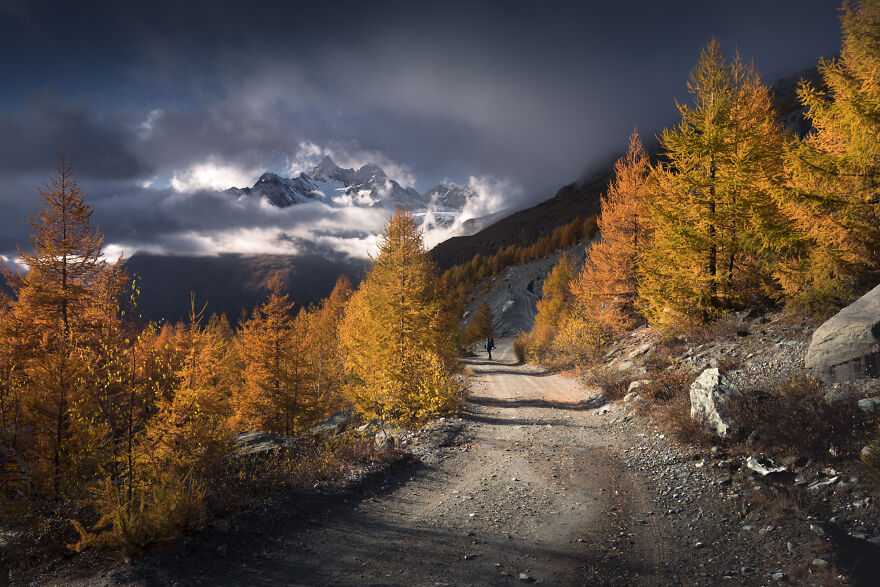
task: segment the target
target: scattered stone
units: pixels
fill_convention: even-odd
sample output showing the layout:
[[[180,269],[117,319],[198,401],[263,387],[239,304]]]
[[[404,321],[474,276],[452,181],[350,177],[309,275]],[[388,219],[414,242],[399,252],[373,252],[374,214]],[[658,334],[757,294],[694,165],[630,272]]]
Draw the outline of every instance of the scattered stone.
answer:
[[[860,455],[862,459],[869,459],[872,453],[872,447],[868,445],[866,445],[861,449],[860,454]]]
[[[533,577],[532,577],[526,573],[520,573],[519,576],[519,581],[524,582],[533,582],[535,581]]]
[[[334,414],[312,426],[311,430],[316,433],[321,434],[338,434],[345,430],[352,422],[354,415],[354,410],[342,410]]]
[[[814,558],[811,564],[815,567],[823,569],[828,568],[829,564],[826,560],[819,558]]]
[[[824,536],[825,532],[821,525],[811,523],[809,526],[811,532],[812,532],[818,536]]]
[[[642,387],[651,383],[651,380],[647,379],[637,380],[630,383],[627,389],[628,392],[633,392]]]
[[[880,290],[879,285],[824,323],[815,331],[808,349],[805,362],[806,367],[827,383],[846,381],[863,376],[880,374]]]
[[[626,360],[619,363],[617,368],[619,372],[623,372],[631,369],[634,367],[634,363],[632,361]]]
[[[287,437],[260,431],[247,431],[235,435],[234,442],[238,456],[252,456],[259,455],[278,450],[288,445],[293,441],[293,437]]]
[[[777,581],[777,582],[786,580],[787,579],[787,575],[785,573],[781,572],[776,572],[771,575],[772,580]]]
[[[880,409],[880,397],[868,397],[870,398],[865,398],[858,401],[857,404],[860,410],[867,414],[872,415],[876,415]]]
[[[716,368],[711,368],[703,371],[690,387],[691,417],[695,419],[704,419],[709,429],[719,436],[726,436],[730,426],[729,405],[731,396],[739,393],[737,389],[729,379]]]
[[[757,455],[751,455],[746,462],[746,466],[751,470],[763,477],[770,475],[783,473],[787,471],[787,467],[774,463],[771,459]]]
[[[623,400],[622,400],[624,404],[627,404],[640,397],[640,395],[634,391],[631,391],[624,396]]]
[[[227,547],[224,543],[224,545],[221,545],[216,548],[216,552],[217,556],[222,557],[226,557],[227,555]]]
[[[818,489],[832,485],[838,482],[840,477],[837,475],[827,479],[815,482],[809,485],[807,489],[814,490]]]

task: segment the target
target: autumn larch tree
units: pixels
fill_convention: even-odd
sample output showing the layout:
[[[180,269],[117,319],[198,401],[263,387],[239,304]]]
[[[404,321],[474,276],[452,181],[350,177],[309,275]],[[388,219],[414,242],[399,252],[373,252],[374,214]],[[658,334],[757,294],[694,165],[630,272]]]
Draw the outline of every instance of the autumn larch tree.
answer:
[[[552,359],[549,355],[552,349],[552,345],[560,326],[566,319],[575,304],[575,299],[571,286],[577,275],[573,261],[568,255],[562,254],[544,282],[541,299],[537,303],[537,311],[533,328],[529,334],[527,343],[529,355],[541,361]]]
[[[312,363],[312,382],[314,395],[326,409],[338,409],[343,402],[343,389],[345,384],[344,367],[344,357],[339,335],[339,329],[347,303],[353,292],[353,288],[349,279],[345,276],[340,276],[329,296],[323,300],[319,306],[308,313],[307,357]]]
[[[752,67],[745,65],[739,57],[728,59],[715,39],[703,51],[687,85],[693,97],[693,105],[677,104],[683,120],[676,128],[663,130],[660,141],[669,162],[655,170],[656,183],[645,202],[654,227],[653,239],[643,258],[639,292],[650,318],[657,323],[680,326],[718,316],[722,311],[755,301],[765,294],[769,279],[755,255],[769,245],[759,239],[771,233],[778,215],[769,192],[778,180],[781,167],[781,134],[771,106],[770,94]]]
[[[470,344],[481,339],[485,339],[494,336],[494,327],[493,329],[494,316],[488,303],[483,301],[474,313],[465,330],[464,335],[464,344]]]
[[[441,286],[436,268],[423,245],[422,237],[412,216],[406,211],[399,210],[386,226],[379,250],[367,275],[348,303],[340,332],[346,355],[345,363],[352,400],[365,411],[377,415],[385,421],[407,424],[416,423],[450,408],[456,400],[458,385],[450,375],[455,353],[456,321],[450,298]]]
[[[302,423],[308,403],[305,398],[307,387],[304,370],[299,367],[304,358],[297,355],[298,337],[304,334],[297,330],[293,314],[293,304],[283,292],[283,281],[278,273],[269,282],[269,297],[242,327],[238,337],[239,350],[244,362],[243,389],[237,400],[238,428],[263,430],[281,434],[289,435]]]
[[[31,447],[38,471],[56,497],[63,493],[69,473],[85,466],[93,444],[89,438],[88,421],[94,410],[92,390],[87,383],[85,361],[98,329],[91,319],[90,309],[96,301],[96,293],[108,266],[101,256],[103,236],[89,224],[92,211],[76,181],[69,161],[63,155],[54,175],[40,193],[39,215],[30,218],[32,251],[18,254],[29,269],[27,273],[5,273],[15,296],[10,318],[16,325],[27,358],[23,367],[29,387],[24,406],[34,430]]]
[[[638,281],[641,257],[650,237],[650,222],[643,205],[648,188],[648,177],[650,173],[650,160],[636,131],[631,134],[627,155],[616,162],[615,177],[607,193],[602,199],[598,224],[602,240],[588,247],[585,266],[571,288],[581,306],[588,308],[595,317],[611,325],[628,326],[638,318],[637,298],[638,294]]]
[[[880,1],[864,0],[855,5],[845,4],[842,12],[843,47],[839,58],[821,61],[818,68],[822,79],[821,87],[804,81],[798,91],[814,130],[802,141],[792,141],[786,161],[790,176],[789,189],[780,191],[781,208],[795,224],[798,236],[793,252],[777,274],[786,294],[797,302],[820,311],[829,311],[850,298],[865,285],[875,283],[880,255],[880,108],[880,33]]]

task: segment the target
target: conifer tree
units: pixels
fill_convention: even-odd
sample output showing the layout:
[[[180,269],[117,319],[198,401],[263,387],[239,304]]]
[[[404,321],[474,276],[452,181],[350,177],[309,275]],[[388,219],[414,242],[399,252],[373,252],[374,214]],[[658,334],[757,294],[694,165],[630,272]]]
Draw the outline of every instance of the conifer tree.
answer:
[[[495,336],[493,327],[494,317],[492,312],[487,302],[483,301],[474,313],[465,330],[464,337],[465,344],[471,344],[475,341]]]
[[[529,353],[540,361],[551,359],[549,355],[553,341],[561,325],[567,317],[574,306],[576,300],[572,291],[572,284],[576,277],[575,267],[568,255],[562,254],[543,284],[542,297],[537,303],[537,311],[533,329],[529,335],[528,342]]]
[[[320,399],[321,404],[331,409],[339,407],[343,399],[342,391],[345,384],[344,369],[344,357],[339,335],[339,328],[349,299],[354,291],[349,279],[345,276],[340,276],[329,296],[322,301],[319,307],[309,313],[307,353],[313,364],[313,374],[312,381],[315,397]]]
[[[880,140],[880,85],[877,78],[880,67],[880,1],[864,0],[854,6],[845,3],[842,14],[843,47],[839,58],[821,61],[818,67],[823,86],[802,82],[799,94],[814,129],[803,141],[792,141],[786,160],[790,178],[788,189],[780,191],[780,204],[787,217],[793,221],[799,238],[793,241],[789,256],[779,269],[778,277],[787,295],[798,302],[818,310],[829,310],[850,298],[867,282],[876,283],[880,251]]]
[[[615,177],[606,196],[602,198],[598,224],[602,239],[588,248],[586,262],[572,289],[580,305],[588,308],[593,315],[609,324],[628,326],[637,315],[638,280],[641,257],[650,237],[649,219],[644,208],[651,163],[635,130],[631,135],[627,155],[615,164]]]
[[[664,130],[660,139],[669,163],[655,170],[656,188],[651,189],[645,202],[654,227],[653,240],[643,259],[639,293],[655,322],[681,326],[689,322],[709,319],[730,308],[760,299],[768,293],[768,271],[756,256],[776,246],[774,234],[783,227],[770,193],[781,172],[781,134],[771,106],[770,95],[753,68],[744,64],[738,56],[728,60],[715,39],[703,51],[687,85],[693,97],[693,105],[677,104],[683,120],[676,128]]]
[[[298,334],[292,314],[293,304],[287,295],[282,293],[283,285],[280,275],[276,273],[269,283],[270,294],[266,301],[242,327],[238,339],[239,351],[244,362],[243,389],[238,399],[237,412],[237,422],[240,429],[256,429],[289,435],[300,425],[306,409],[305,393],[306,385],[300,365],[302,358],[297,356]]]
[[[34,430],[31,448],[37,469],[55,497],[63,493],[69,476],[83,466],[95,444],[89,440],[88,420],[94,409],[94,397],[86,379],[85,357],[97,331],[91,310],[108,264],[101,259],[102,235],[90,225],[92,211],[77,183],[69,161],[63,155],[54,175],[40,193],[39,214],[30,220],[33,251],[18,254],[29,268],[27,274],[5,272],[15,297],[10,318],[25,349],[23,369],[27,378],[28,394],[24,401],[30,425]]]
[[[399,210],[386,226],[377,255],[363,282],[348,303],[340,332],[346,355],[346,366],[352,398],[362,409],[390,422],[415,423],[451,407],[458,392],[458,384],[449,376],[454,356],[456,323],[450,300],[441,287],[436,268],[425,249],[413,217],[406,211]]]

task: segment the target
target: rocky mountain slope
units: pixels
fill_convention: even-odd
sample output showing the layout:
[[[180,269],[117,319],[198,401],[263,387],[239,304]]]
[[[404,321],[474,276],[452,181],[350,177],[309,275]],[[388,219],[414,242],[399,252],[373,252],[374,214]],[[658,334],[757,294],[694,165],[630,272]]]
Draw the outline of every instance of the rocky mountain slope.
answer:
[[[470,234],[461,234],[439,244],[430,252],[442,270],[466,262],[476,254],[492,255],[499,249],[513,244],[527,246],[578,216],[585,218],[598,214],[600,207],[600,198],[606,192],[613,175],[613,165],[563,187],[551,198],[507,216],[492,219]],[[798,100],[797,89],[802,78],[816,84],[819,80],[817,69],[813,67],[780,80],[773,85],[774,105],[780,120],[786,128],[803,136],[811,127],[804,117],[805,111]],[[654,152],[652,160],[659,156]]]
[[[542,294],[544,280],[562,254],[568,254],[573,260],[576,267],[582,267],[589,242],[582,241],[563,251],[559,251],[547,257],[519,265],[510,266],[499,274],[488,278],[476,286],[474,296],[465,305],[462,319],[464,328],[471,314],[484,302],[488,303],[493,315],[493,326],[496,336],[503,337],[514,336],[520,332],[528,332],[533,328],[536,311],[536,305]]]
[[[276,272],[280,273],[292,301],[301,307],[318,302],[329,294],[339,276],[345,274],[355,283],[363,276],[365,264],[317,254],[291,256],[269,255],[248,256],[227,254],[214,257],[195,257],[136,254],[126,261],[126,270],[137,278],[140,291],[138,311],[146,319],[156,321],[167,320],[173,322],[186,319],[190,310],[190,293],[194,294],[198,308],[207,303],[206,314],[225,314],[233,321],[263,302],[268,293],[267,282]]]
[[[441,243],[432,249],[431,254],[442,270],[457,264],[468,262],[475,254],[492,255],[499,249],[513,244],[525,246],[531,245],[542,236],[552,233],[553,229],[568,223],[578,216],[585,218],[593,216],[599,212],[601,196],[606,192],[612,171],[608,169],[583,182],[572,183],[560,189],[554,197],[529,208],[514,213],[471,235],[456,236]]]

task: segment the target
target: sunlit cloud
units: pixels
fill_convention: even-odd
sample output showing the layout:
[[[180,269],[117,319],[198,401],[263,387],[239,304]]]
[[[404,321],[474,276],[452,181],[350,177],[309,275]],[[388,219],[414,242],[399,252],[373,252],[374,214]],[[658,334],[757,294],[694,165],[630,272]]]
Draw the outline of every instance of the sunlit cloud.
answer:
[[[177,192],[188,193],[203,190],[211,190],[220,191],[233,187],[249,186],[253,184],[262,172],[257,169],[244,169],[238,166],[209,159],[204,162],[196,164],[184,170],[174,170],[170,182],[172,189]]]
[[[324,147],[312,142],[304,141],[299,144],[299,149],[288,161],[286,172],[291,176],[310,171],[319,163],[324,156],[329,156],[339,167],[357,169],[367,164],[374,164],[382,168],[388,177],[396,181],[403,187],[415,187],[417,179],[413,172],[409,167],[394,160],[381,151],[362,149],[355,143],[332,142]]]

